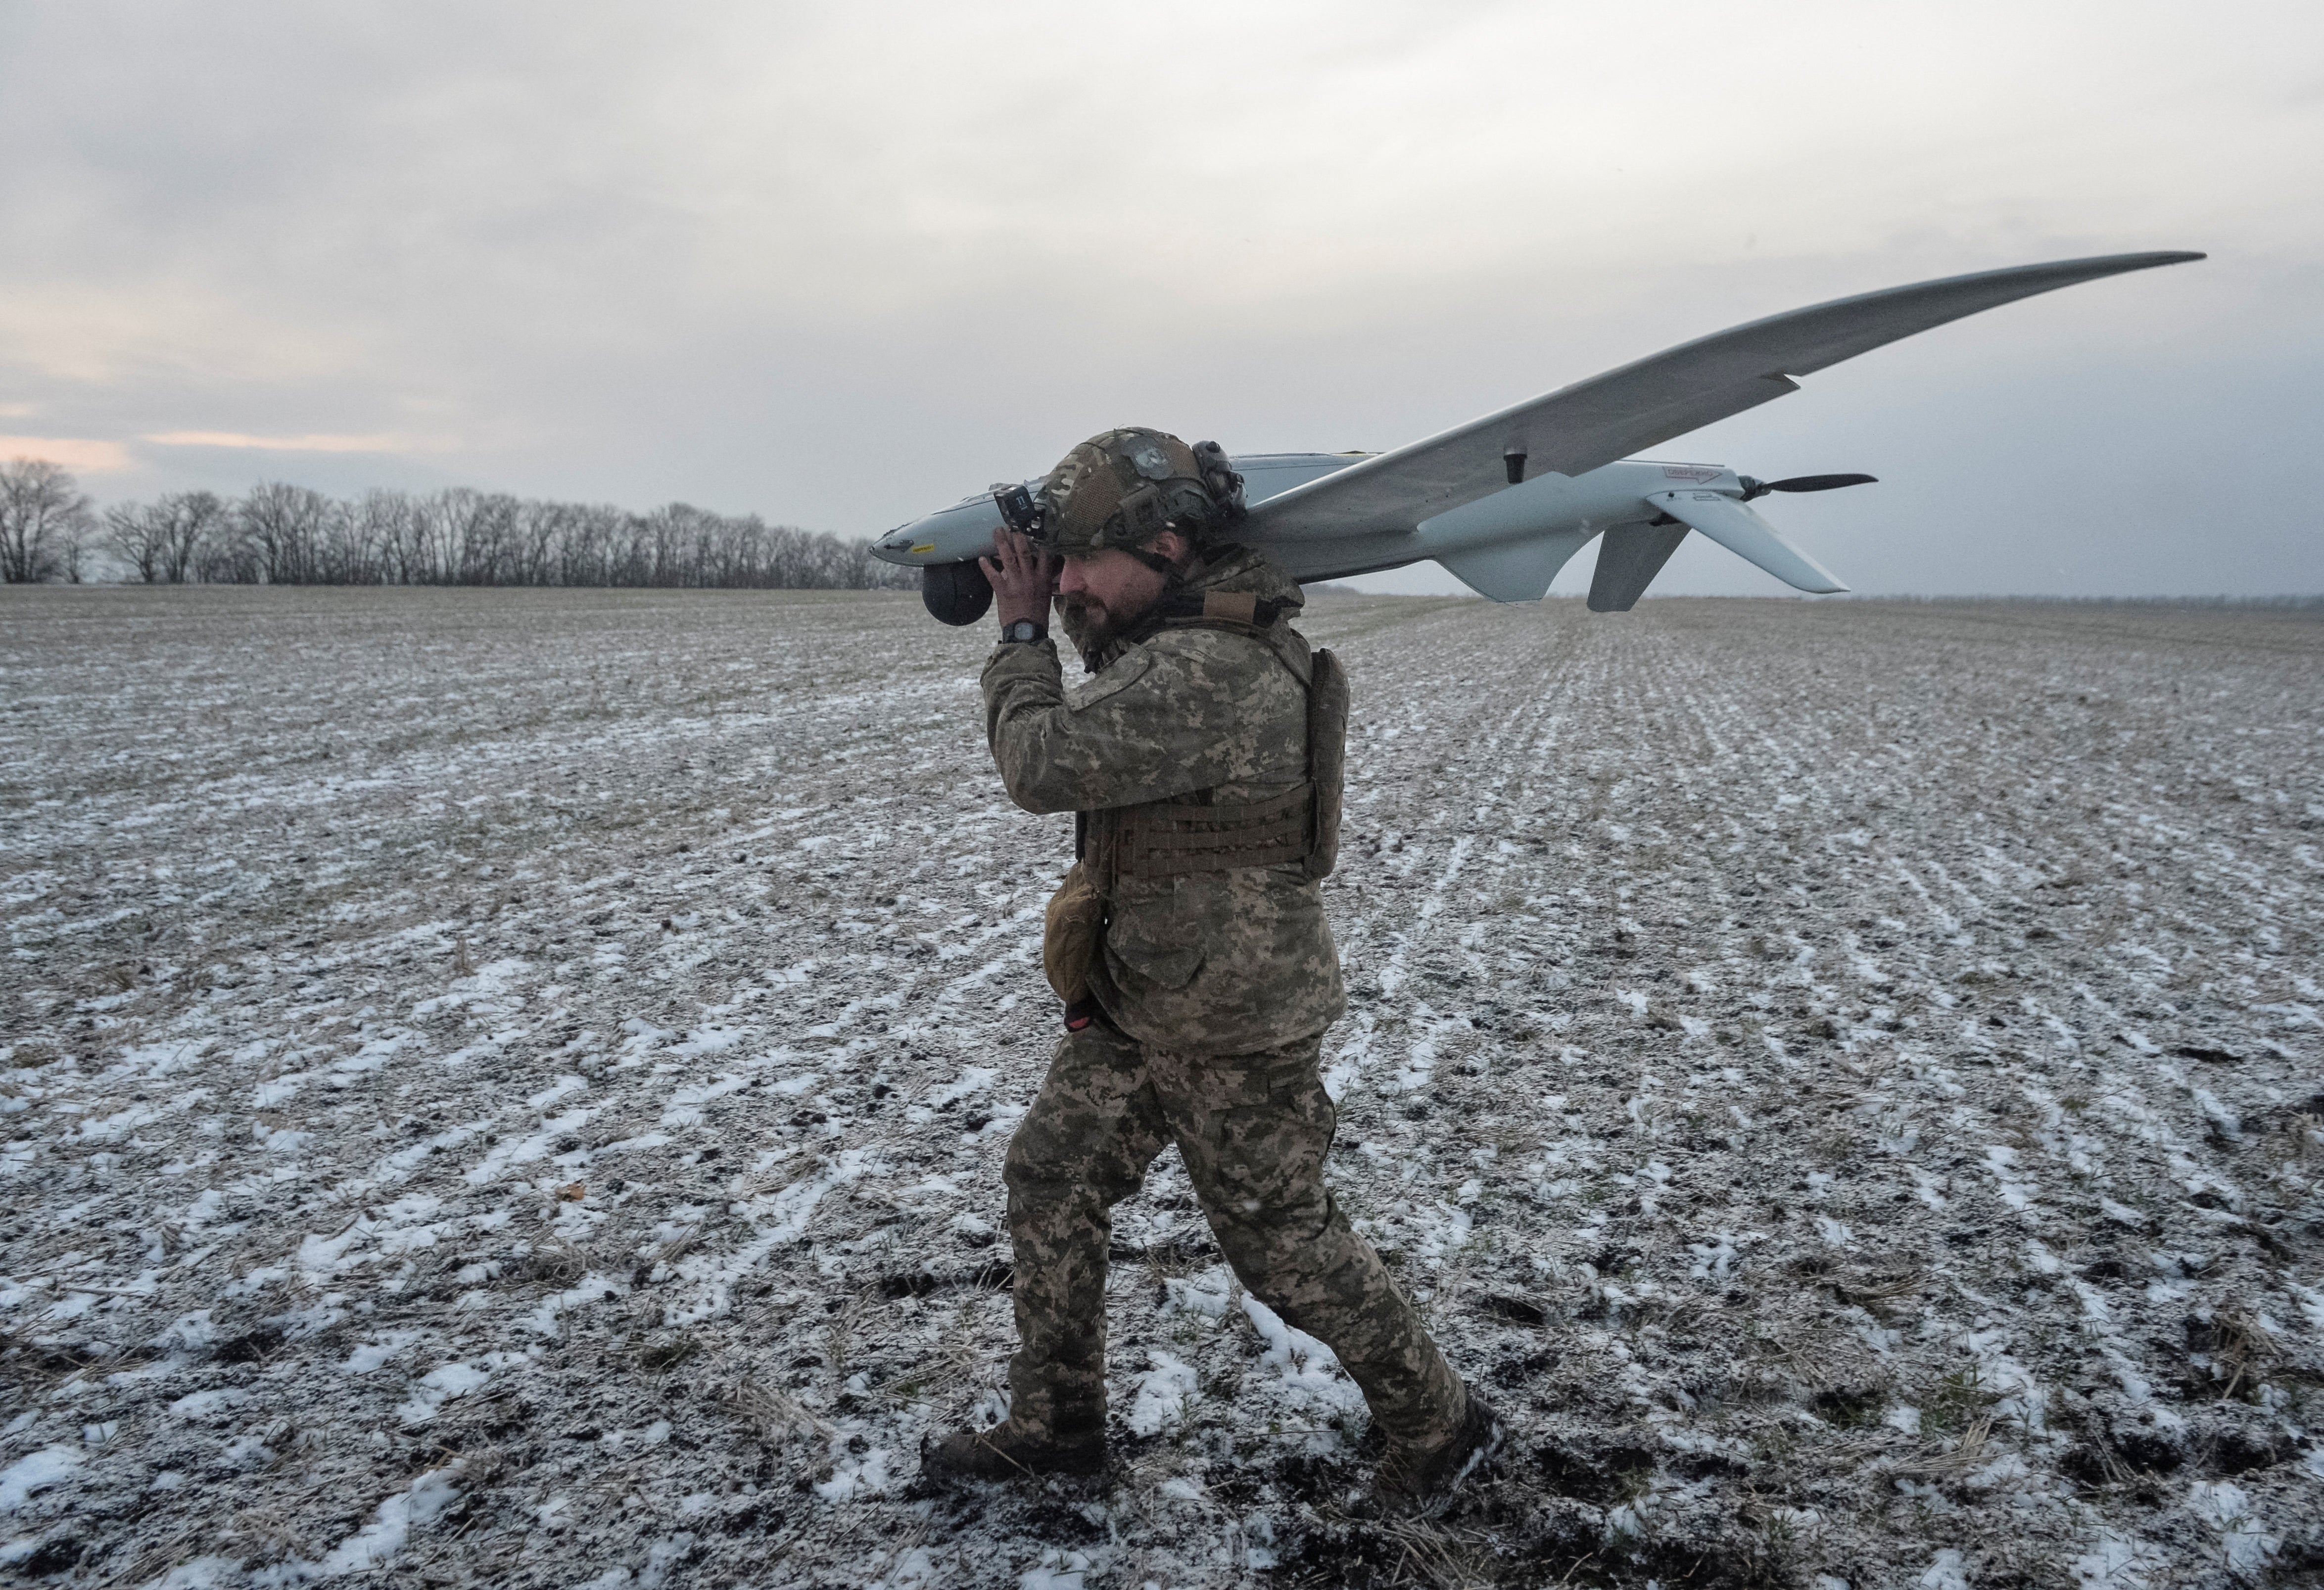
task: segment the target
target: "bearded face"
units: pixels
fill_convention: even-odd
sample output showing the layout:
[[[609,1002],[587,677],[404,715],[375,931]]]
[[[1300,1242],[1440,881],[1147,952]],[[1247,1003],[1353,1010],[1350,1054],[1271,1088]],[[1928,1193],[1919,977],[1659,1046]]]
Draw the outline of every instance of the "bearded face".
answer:
[[[1125,549],[1111,548],[1081,556],[1065,556],[1058,578],[1057,608],[1065,631],[1085,656],[1094,654],[1133,628],[1156,603],[1168,585],[1169,574],[1153,568]],[[1184,537],[1167,530],[1150,543],[1151,549],[1176,562],[1188,551]]]
[[[1101,649],[1111,632],[1109,627],[1093,623],[1089,605],[1082,596],[1059,593],[1054,600],[1060,627],[1077,653],[1088,656]]]

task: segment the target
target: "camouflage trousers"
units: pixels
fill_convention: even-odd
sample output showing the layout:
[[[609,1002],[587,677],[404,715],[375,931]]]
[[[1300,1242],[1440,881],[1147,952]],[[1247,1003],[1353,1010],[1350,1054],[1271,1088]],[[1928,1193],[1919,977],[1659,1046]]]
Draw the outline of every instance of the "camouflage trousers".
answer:
[[[1401,1446],[1433,1446],[1451,1437],[1465,1411],[1465,1390],[1371,1247],[1351,1229],[1322,1174],[1337,1119],[1317,1070],[1320,1036],[1251,1054],[1195,1058],[1144,1046],[1099,1021],[1061,1041],[1039,1095],[1013,1136],[1005,1160],[1009,1220],[1015,1255],[1014,1307],[1020,1344],[1010,1365],[1012,1418],[1060,1434],[1101,1426],[1104,1413],[1105,1294],[1112,1206],[1139,1190],[1149,1163],[1176,1142],[1210,1226],[1241,1284],[1288,1323],[1329,1345],[1363,1392],[1380,1431]]]

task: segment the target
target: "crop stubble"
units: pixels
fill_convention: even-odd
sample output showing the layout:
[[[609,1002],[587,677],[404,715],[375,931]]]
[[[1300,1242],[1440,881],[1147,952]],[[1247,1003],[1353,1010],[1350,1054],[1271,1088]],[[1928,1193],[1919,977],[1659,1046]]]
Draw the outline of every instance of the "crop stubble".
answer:
[[[10,591],[0,602],[8,814],[0,1234],[1,1551],[17,1570],[140,1584],[191,1563],[217,1582],[375,1570],[452,1583],[974,1583],[1499,1582],[1672,1580],[1910,1582],[1951,1565],[1970,1582],[2221,1583],[2322,1563],[2318,1155],[2319,622],[2312,612],[2134,606],[1654,601],[1628,617],[1416,599],[1321,597],[1306,628],[1347,657],[1358,695],[1346,851],[1328,890],[1352,994],[1324,1055],[1343,1112],[1334,1183],[1515,1429],[1497,1480],[1440,1529],[1363,1517],[1360,1403],[1324,1355],[1240,1295],[1221,1266],[1171,1155],[1117,1219],[1112,1315],[1120,1473],[1098,1492],[926,1498],[911,1486],[919,1436],[996,1408],[1009,1326],[998,1156],[1038,1080],[1053,1024],[1034,942],[1070,830],[1009,808],[982,752],[973,676],[987,637],[937,630],[909,599],[841,593]]]

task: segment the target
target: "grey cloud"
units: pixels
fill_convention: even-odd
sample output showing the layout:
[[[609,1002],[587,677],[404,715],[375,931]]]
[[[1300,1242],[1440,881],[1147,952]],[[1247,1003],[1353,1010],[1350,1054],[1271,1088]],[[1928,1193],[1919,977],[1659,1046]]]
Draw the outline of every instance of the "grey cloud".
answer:
[[[1109,11],[1086,7],[139,5],[84,2],[0,13],[0,392],[10,432],[124,441],[139,466],[86,483],[105,496],[276,474],[334,487],[448,481],[641,505],[677,498],[856,534],[876,530],[991,478],[1041,469],[1080,435],[1124,421],[1164,424],[1245,448],[1386,446],[1706,330],[1832,295],[1995,264],[2150,245],[2211,248],[2212,263],[2042,299],[1880,354],[1671,450],[1754,469],[1869,468],[1890,483],[1781,512],[1864,589],[2319,589],[2314,515],[2251,472],[2318,431],[2324,217],[2287,199],[2324,156],[2324,109],[2307,69],[2324,37],[2310,7],[2246,5],[2201,21],[2168,5],[1849,7],[1682,5],[1646,14],[1502,5]],[[138,442],[183,430],[410,436],[402,455],[227,453]],[[1767,589],[1749,570],[1686,558],[1665,587]]]

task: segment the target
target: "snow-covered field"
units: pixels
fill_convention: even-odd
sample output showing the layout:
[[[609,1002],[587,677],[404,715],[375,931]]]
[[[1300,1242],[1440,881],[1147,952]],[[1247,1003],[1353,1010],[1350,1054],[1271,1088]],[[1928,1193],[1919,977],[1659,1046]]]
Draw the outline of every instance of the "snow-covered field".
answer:
[[[1427,599],[1322,597],[1306,628],[1345,656],[1358,693],[1348,850],[1329,890],[1353,997],[1324,1054],[1343,1111],[1335,1184],[1513,1429],[1497,1480],[1436,1528],[1363,1517],[1362,1405],[1325,1353],[1241,1294],[1218,1260],[1172,1154],[1119,1218],[1112,1294],[1118,1470],[1103,1486],[924,1496],[913,1485],[922,1434],[995,1415],[1010,1328],[1000,1159],[1052,1038],[1035,937],[1070,831],[1008,806],[982,750],[974,677],[987,635],[940,630],[908,596],[670,593],[43,589],[0,594],[7,960],[0,1007],[0,1576],[118,1585],[1192,1585],[1424,1583],[2126,1586],[2313,1581],[2324,1568],[2324,1045],[2319,1034],[2324,622],[2313,611],[1653,601],[1628,617]]]

